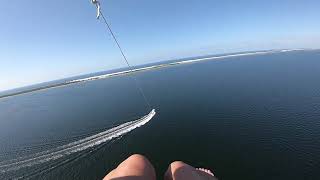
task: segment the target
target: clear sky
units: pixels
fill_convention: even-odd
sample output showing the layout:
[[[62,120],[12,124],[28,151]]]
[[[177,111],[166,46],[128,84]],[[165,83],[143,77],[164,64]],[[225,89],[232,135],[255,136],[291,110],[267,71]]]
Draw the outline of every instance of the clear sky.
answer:
[[[320,48],[320,1],[297,0],[271,0],[265,1],[251,0],[233,1],[225,0],[221,1],[211,0],[101,0],[102,10],[107,17],[130,62],[134,65],[184,57],[240,51],[283,48]],[[0,0],[0,91],[61,78],[122,67],[126,66],[118,50],[103,24],[95,19],[95,9],[89,0]]]

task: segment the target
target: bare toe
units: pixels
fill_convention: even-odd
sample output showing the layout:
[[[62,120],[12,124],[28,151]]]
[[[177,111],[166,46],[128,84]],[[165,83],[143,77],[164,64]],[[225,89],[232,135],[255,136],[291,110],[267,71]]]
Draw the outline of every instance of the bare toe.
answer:
[[[212,173],[213,172],[207,169],[202,168],[198,168],[196,169],[200,172],[198,173],[203,173],[201,174],[206,173],[207,175],[214,176],[214,174]]]

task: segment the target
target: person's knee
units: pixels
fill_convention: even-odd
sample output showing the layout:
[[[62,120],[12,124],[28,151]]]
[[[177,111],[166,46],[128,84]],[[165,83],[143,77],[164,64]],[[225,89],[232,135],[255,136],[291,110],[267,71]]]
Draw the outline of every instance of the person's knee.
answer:
[[[144,166],[151,165],[151,164],[148,159],[144,156],[139,154],[135,154],[133,155],[132,155],[125,160],[124,163],[130,165],[134,165],[138,168],[139,167],[143,168]]]
[[[165,180],[205,180],[203,179],[210,180],[217,180],[210,171],[206,172],[205,170],[201,171],[198,170],[192,166],[189,165],[181,161],[175,161],[170,164],[168,169],[166,173],[165,174]]]
[[[147,170],[154,171],[153,167],[149,160],[145,157],[142,155],[138,154],[134,154],[129,157],[116,168],[119,169],[117,168],[123,169],[121,168],[129,169],[133,169],[139,171],[143,170],[143,171]]]
[[[132,155],[122,162],[117,168],[107,175],[105,179],[112,179],[109,177],[126,177],[130,176],[135,177],[143,177],[146,179],[155,179],[156,175],[155,176],[155,171],[152,165],[147,158],[143,156],[138,154],[133,154],[135,155]]]
[[[178,179],[188,179],[192,178],[195,168],[181,161],[173,161],[169,166],[165,174],[165,179],[171,180]]]
[[[173,169],[178,169],[183,167],[190,166],[182,161],[175,161],[171,163],[169,167],[171,167]]]

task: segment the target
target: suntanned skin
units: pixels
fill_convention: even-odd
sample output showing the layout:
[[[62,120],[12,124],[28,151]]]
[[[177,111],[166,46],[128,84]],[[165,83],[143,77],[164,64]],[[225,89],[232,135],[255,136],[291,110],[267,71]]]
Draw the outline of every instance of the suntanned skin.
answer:
[[[141,155],[136,154],[131,156],[122,162],[119,166],[104,177],[104,180],[156,180],[156,174],[154,169],[152,165],[147,158]],[[218,180],[214,176],[211,171],[204,169],[197,169],[191,166],[180,161],[175,161],[169,165],[168,169],[165,174],[164,179],[167,180]]]

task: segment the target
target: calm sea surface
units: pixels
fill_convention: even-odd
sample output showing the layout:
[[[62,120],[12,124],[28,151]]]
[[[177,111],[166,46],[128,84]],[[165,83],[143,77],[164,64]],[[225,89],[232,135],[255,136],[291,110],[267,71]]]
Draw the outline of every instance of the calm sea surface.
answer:
[[[73,147],[64,148],[66,144],[72,143],[141,117],[149,112],[131,77],[126,75],[80,83],[8,97],[0,98],[0,179],[9,179],[18,177],[36,179],[100,179],[120,162],[133,153],[139,153],[148,157],[157,170],[157,175],[160,179],[171,161],[182,160],[197,167],[206,167],[212,169],[219,178],[224,180],[247,179],[320,179],[320,51],[297,51],[226,58],[179,65],[135,73],[153,107],[157,112],[156,116],[145,125],[126,134],[103,143],[72,152]],[[69,151],[59,158],[60,153]]]

